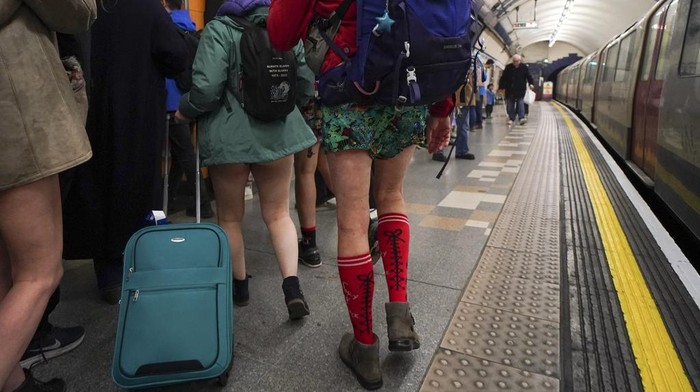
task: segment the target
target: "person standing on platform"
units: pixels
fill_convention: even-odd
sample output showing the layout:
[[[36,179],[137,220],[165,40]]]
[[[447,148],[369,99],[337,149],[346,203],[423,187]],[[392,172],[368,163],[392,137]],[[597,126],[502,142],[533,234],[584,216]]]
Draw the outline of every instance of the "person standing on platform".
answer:
[[[178,109],[180,98],[184,91],[175,79],[166,78],[165,82],[167,91],[166,110],[170,115],[169,122],[169,144],[173,159],[169,180],[169,209],[174,209],[173,205],[178,193],[183,172],[186,179],[187,192],[194,195],[197,174],[196,165],[196,156],[192,140],[192,123],[176,123],[173,115]],[[196,25],[192,20],[188,10],[182,8],[183,0],[164,0],[164,7],[169,14],[173,22],[180,30],[182,34],[196,34]],[[200,183],[201,200],[200,205],[200,216],[204,219],[211,218],[213,214],[209,193],[202,179]],[[194,217],[196,213],[196,201],[186,208],[186,215]],[[191,67],[183,72],[189,72],[189,77],[184,79],[191,80]]]
[[[454,96],[455,107],[454,111],[456,123],[457,136],[455,142],[456,153],[455,159],[475,160],[474,154],[469,152],[468,138],[469,138],[471,115],[471,109],[473,109],[473,105],[476,101],[475,92],[473,92],[473,76],[470,72],[468,75],[468,83],[464,83],[456,92]],[[433,160],[441,162],[445,162],[447,158],[444,153],[444,148],[431,155]]]
[[[407,107],[398,112],[393,106],[349,104],[334,106],[320,106],[323,117],[323,148],[327,153],[337,204],[338,245],[337,254],[338,272],[353,330],[342,337],[338,348],[341,359],[354,373],[358,381],[365,389],[381,388],[382,378],[379,357],[379,341],[373,331],[372,314],[372,302],[374,291],[374,272],[368,241],[369,201],[370,177],[374,178],[374,193],[379,217],[378,221],[379,243],[385,270],[390,302],[385,304],[388,329],[389,349],[393,351],[410,351],[420,347],[419,336],[416,332],[407,294],[410,229],[403,193],[403,181],[417,144],[424,140],[426,127],[425,107]],[[315,15],[327,17],[344,1],[340,0],[272,0],[268,25],[271,43],[279,50],[287,50],[295,46],[305,33]],[[430,110],[431,116],[427,125],[430,154],[449,143],[451,125],[449,115],[453,107],[452,99],[448,99],[432,106]],[[342,18],[339,28],[333,39],[334,43],[351,56],[356,52],[356,31],[357,7],[353,1]],[[329,49],[321,67],[321,73],[338,65],[342,59],[333,51]]]
[[[509,118],[508,123],[509,125],[514,123],[517,115],[520,125],[524,125],[527,121],[525,111],[523,99],[525,95],[527,84],[533,88],[534,82],[526,65],[522,64],[522,60],[521,55],[517,54],[512,57],[512,63],[507,65],[499,81],[499,88],[505,91],[506,107],[507,113]]]
[[[218,223],[225,231],[230,241],[233,268],[234,304],[245,307],[249,302],[248,277],[246,273],[244,238],[241,228],[245,210],[244,190],[251,172],[257,185],[262,217],[270,233],[273,247],[282,278],[282,289],[289,317],[293,320],[302,318],[311,313],[298,280],[298,248],[296,230],[289,211],[289,194],[295,153],[306,152],[317,143],[317,138],[307,125],[298,107],[305,105],[314,97],[313,74],[306,64],[302,44],[297,40],[292,53],[276,54],[277,58],[287,59],[292,63],[270,65],[258,63],[264,69],[296,69],[296,80],[285,80],[261,89],[268,91],[284,84],[288,87],[287,94],[274,97],[286,103],[297,103],[281,118],[257,117],[249,112],[252,108],[245,101],[245,79],[239,77],[245,66],[244,52],[249,54],[250,44],[243,44],[243,38],[257,26],[270,26],[267,20],[269,0],[230,0],[223,3],[216,18],[205,26],[194,63],[192,89],[182,97],[176,118],[179,122],[199,119],[200,145],[203,162],[209,169],[215,193]],[[272,103],[259,101],[259,110]],[[263,49],[260,58],[267,58],[268,51]],[[266,42],[254,41],[261,47],[266,47]],[[296,89],[296,96],[289,93]]]
[[[134,232],[147,225],[146,216],[152,210],[161,210],[162,203],[161,155],[165,137],[166,99],[165,78],[175,76],[186,69],[187,50],[184,41],[159,0],[103,0],[98,8],[98,18],[91,31],[91,88],[87,128],[94,154],[92,161],[79,167],[66,202],[67,209],[65,230],[66,240],[65,258],[92,258],[102,300],[110,304],[116,304],[120,298],[123,265],[122,254],[127,241]]]
[[[28,391],[65,392],[65,382],[57,378],[42,383],[20,367],[20,359],[29,345],[50,299],[55,292],[63,276],[62,255],[62,212],[59,173],[89,160],[92,154],[84,124],[56,46],[55,31],[71,34],[87,30],[96,17],[96,3],[92,0],[40,1],[28,0],[1,0],[0,5],[0,120],[2,127],[0,134],[0,390],[21,392]]]
[[[490,119],[492,116],[493,108],[496,102],[496,95],[494,91],[493,92],[494,87],[493,83],[490,83],[487,87],[486,100],[486,104],[485,111],[486,119]]]

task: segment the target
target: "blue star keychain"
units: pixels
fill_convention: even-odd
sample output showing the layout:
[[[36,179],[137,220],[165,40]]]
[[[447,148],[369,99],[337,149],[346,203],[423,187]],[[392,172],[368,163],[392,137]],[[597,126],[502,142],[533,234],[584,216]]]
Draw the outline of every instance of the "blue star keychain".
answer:
[[[379,36],[384,32],[391,32],[391,26],[396,22],[388,16],[388,11],[385,10],[385,15],[376,18],[378,24],[374,27],[372,31],[375,36]]]

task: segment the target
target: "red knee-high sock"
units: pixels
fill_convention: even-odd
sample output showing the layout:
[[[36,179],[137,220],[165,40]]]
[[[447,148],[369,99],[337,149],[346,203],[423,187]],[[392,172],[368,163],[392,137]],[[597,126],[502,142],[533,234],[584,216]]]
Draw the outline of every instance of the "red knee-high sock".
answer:
[[[371,254],[369,254],[352,257],[338,257],[338,269],[342,287],[349,314],[353,327],[355,339],[364,344],[374,344],[372,324],[372,304],[374,289],[374,275]]]
[[[389,295],[390,302],[407,302],[407,271],[409,254],[410,232],[410,227],[407,215],[396,213],[391,213],[380,216],[378,220],[378,239],[385,271]]]

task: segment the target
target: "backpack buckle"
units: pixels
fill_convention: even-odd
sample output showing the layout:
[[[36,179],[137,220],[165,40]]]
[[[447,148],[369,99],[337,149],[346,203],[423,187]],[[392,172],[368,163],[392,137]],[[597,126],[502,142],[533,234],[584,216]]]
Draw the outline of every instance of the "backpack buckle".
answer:
[[[397,102],[395,106],[395,111],[397,112],[401,112],[403,111],[405,107],[405,103],[408,101],[407,97],[401,95],[397,98]]]
[[[409,86],[413,83],[417,83],[417,77],[415,67],[411,66],[406,69],[407,73],[407,77],[406,79]]]

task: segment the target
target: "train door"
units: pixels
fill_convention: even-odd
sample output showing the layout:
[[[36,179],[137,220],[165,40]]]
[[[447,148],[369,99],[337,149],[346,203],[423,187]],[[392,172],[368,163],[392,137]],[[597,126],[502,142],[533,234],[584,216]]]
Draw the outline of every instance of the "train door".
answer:
[[[674,0],[668,7],[662,8],[649,19],[648,32],[644,46],[640,76],[635,94],[632,142],[632,161],[653,180],[655,176],[656,154],[656,148],[659,120],[659,110],[661,103],[661,96],[666,69],[666,59],[675,17],[678,0]]]

